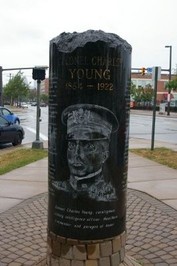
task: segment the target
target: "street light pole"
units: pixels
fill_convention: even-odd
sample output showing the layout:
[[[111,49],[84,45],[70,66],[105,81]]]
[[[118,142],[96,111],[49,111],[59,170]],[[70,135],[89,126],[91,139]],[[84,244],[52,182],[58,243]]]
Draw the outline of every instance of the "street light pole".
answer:
[[[169,83],[171,80],[171,74],[172,60],[172,46],[170,45],[166,46],[165,47],[165,48],[169,48],[170,49],[169,52],[170,50],[169,55]],[[167,104],[168,102],[167,109],[167,115],[170,115],[170,105],[171,91],[169,87],[168,89],[168,93]]]

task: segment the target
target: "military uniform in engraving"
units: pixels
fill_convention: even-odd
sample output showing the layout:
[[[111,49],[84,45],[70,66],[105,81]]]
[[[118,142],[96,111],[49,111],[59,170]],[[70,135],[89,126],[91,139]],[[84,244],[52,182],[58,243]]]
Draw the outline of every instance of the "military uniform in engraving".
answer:
[[[66,181],[54,181],[53,186],[58,190],[70,193],[75,198],[79,196],[87,197],[99,201],[112,201],[117,199],[116,193],[115,189],[110,181],[106,182],[104,178],[103,166],[109,155],[109,146],[111,133],[117,131],[118,127],[118,121],[114,114],[109,110],[101,106],[88,104],[76,104],[65,109],[62,114],[62,121],[67,127],[67,138],[68,142],[67,155],[68,164],[70,172],[70,178]]]

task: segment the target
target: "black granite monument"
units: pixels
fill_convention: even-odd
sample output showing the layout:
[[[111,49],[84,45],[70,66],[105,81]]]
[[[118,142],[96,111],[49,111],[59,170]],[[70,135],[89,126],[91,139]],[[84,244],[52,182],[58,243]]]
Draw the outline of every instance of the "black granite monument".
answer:
[[[48,218],[48,229],[49,235],[54,235],[65,238],[84,241],[105,239],[115,237],[125,231],[127,173],[128,161],[129,116],[130,94],[131,52],[131,46],[117,35],[100,31],[91,30],[81,33],[63,33],[50,41],[49,110],[49,195]]]

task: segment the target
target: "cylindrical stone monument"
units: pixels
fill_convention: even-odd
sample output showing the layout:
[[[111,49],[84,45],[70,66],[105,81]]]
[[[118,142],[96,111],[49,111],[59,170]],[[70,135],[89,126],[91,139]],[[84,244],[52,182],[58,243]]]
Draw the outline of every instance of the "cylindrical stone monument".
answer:
[[[126,203],[128,156],[129,126],[130,88],[131,74],[131,46],[117,35],[100,31],[91,30],[81,33],[63,33],[50,41],[49,108],[49,192],[48,217],[48,248],[47,261],[48,265],[69,266],[111,266],[118,265],[124,261],[126,237]]]

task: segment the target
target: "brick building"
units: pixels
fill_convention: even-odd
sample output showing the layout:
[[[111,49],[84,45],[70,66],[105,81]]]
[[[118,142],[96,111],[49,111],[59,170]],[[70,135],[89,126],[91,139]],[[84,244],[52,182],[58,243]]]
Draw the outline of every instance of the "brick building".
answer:
[[[49,80],[47,77],[46,79],[41,81],[41,93],[47,94],[48,96],[49,90]]]
[[[165,86],[169,79],[169,75],[167,74],[161,74],[161,78],[158,80],[157,89],[157,101],[159,102],[168,100],[167,99],[167,95],[168,93],[166,88],[165,87]],[[149,84],[153,87],[152,74],[146,74],[142,76],[142,74],[140,73],[132,73],[131,78],[132,82],[135,84],[138,89],[139,85],[140,87],[144,87]],[[49,80],[47,77],[45,80],[41,81],[41,92],[47,94],[48,94],[49,90]],[[172,92],[171,98],[174,98],[176,101],[177,99],[177,92]],[[175,76],[176,75],[172,75],[172,80]]]
[[[161,74],[161,76],[157,83],[157,102],[159,102],[166,101],[167,99],[168,92],[166,88],[165,87],[166,84],[169,80],[169,75],[167,74]],[[142,76],[142,74],[140,73],[132,73],[131,78],[131,79],[134,85],[135,84],[137,88],[140,87],[144,87],[149,84],[153,87],[152,74],[146,74]],[[177,100],[177,92],[173,92],[172,90],[171,94],[171,98],[173,98]],[[172,80],[175,76],[176,75],[172,75]]]

